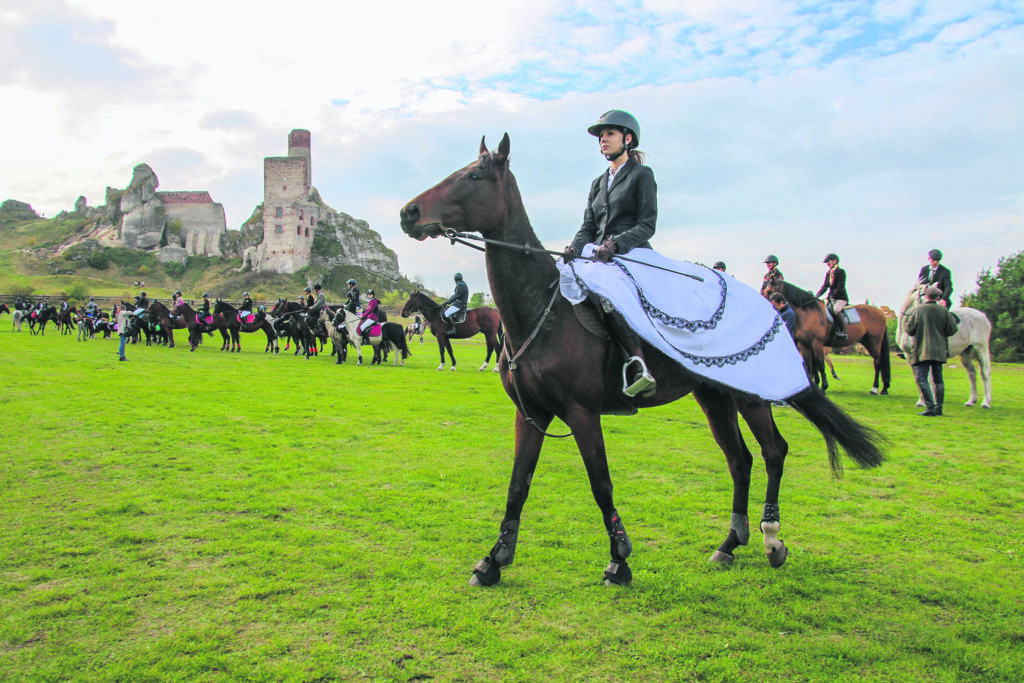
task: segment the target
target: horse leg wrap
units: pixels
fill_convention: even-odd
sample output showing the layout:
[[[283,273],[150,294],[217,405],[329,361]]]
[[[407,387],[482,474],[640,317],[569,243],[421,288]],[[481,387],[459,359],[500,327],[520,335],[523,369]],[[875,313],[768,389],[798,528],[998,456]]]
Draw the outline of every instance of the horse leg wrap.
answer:
[[[786,562],[788,551],[783,542],[777,537],[781,526],[778,504],[765,503],[764,514],[760,526],[764,539],[764,546],[770,565],[776,569]]]
[[[604,572],[604,582],[606,586],[615,585],[630,585],[632,580],[632,573],[628,563],[624,560],[620,560],[612,559],[609,563]]]
[[[518,535],[520,524],[520,520],[504,520],[501,525],[498,540],[493,547],[489,556],[496,563],[498,567],[503,567],[511,565],[514,560]]]
[[[473,573],[469,582],[469,586],[492,586],[498,583],[500,579],[500,567],[488,557],[481,560],[474,566]]]
[[[619,515],[614,511],[611,517],[607,524],[607,528],[610,541],[610,552],[613,560],[619,560],[624,561],[631,554],[633,547]]]

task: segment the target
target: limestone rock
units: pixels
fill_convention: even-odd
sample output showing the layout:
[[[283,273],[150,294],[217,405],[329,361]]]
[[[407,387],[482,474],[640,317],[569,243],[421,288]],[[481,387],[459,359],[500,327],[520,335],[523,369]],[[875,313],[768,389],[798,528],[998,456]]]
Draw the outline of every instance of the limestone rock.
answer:
[[[120,198],[120,210],[123,215],[121,226],[121,238],[124,245],[130,248],[145,249],[153,249],[161,244],[166,226],[166,213],[162,202],[156,192],[159,182],[156,175],[147,164],[139,164],[133,170],[132,182]]]
[[[87,199],[83,196],[79,196],[76,201],[74,205],[74,214],[83,217],[87,215]]]
[[[157,259],[162,263],[174,263],[182,265],[186,265],[188,258],[188,252],[183,247],[177,246],[166,246],[161,249],[157,255]]]

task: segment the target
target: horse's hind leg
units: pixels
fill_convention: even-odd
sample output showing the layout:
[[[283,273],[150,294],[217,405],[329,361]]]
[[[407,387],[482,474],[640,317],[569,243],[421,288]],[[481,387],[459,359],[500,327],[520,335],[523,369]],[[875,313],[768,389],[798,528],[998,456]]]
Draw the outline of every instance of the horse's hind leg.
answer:
[[[773,418],[770,405],[761,402],[751,403],[737,401],[737,406],[760,447],[765,464],[768,481],[766,489],[763,514],[760,526],[763,536],[764,547],[770,565],[775,568],[782,566],[786,560],[788,552],[783,542],[778,538],[781,522],[778,499],[788,445],[778,430]]]
[[[709,560],[714,563],[731,564],[734,559],[733,551],[739,546],[748,544],[749,538],[748,502],[753,457],[743,439],[738,422],[736,406],[730,397],[718,391],[703,386],[694,391],[694,396],[704,412],[715,440],[725,455],[733,481],[733,498],[729,534]]]
[[[510,566],[514,561],[522,511],[526,501],[545,435],[525,421],[523,414],[517,411],[515,426],[515,458],[507,495],[505,514],[499,529],[499,536],[489,555],[475,565],[469,586],[493,586],[500,580],[501,568]],[[552,415],[535,412],[533,418],[539,430],[546,430],[552,419]]]

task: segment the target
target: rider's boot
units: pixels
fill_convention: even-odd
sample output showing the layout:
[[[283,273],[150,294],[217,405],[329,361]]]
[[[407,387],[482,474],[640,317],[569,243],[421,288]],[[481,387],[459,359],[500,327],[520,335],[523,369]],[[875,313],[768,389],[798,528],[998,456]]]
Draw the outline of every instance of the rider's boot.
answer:
[[[942,409],[944,400],[944,383],[935,383],[934,390],[935,402],[934,413],[936,416],[940,416],[944,413]]]
[[[836,338],[843,339],[847,338],[845,318],[842,311],[833,314],[836,329],[835,336]]]
[[[656,380],[649,372],[645,362],[641,340],[634,330],[615,325],[616,336],[629,355],[622,369],[623,379],[623,393],[630,397],[652,395],[656,389]]]

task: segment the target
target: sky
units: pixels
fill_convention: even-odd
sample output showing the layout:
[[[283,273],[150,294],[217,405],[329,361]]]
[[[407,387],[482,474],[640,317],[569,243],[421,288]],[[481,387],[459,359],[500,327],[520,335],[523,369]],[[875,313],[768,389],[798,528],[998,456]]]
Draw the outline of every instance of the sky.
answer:
[[[47,216],[71,209],[80,194],[93,206],[104,204],[105,187],[127,187],[134,165],[146,162],[158,176],[161,191],[206,190],[225,207],[228,229],[237,229],[263,200],[263,157],[286,155],[288,131],[301,127],[312,133],[313,184],[331,207],[367,222],[397,254],[401,272],[440,293],[453,289],[452,273],[462,270],[472,292],[488,291],[482,254],[440,239],[417,243],[400,232],[398,212],[407,201],[476,158],[482,137],[493,150],[506,131],[511,137],[511,164],[535,231],[549,249],[562,249],[580,227],[590,184],[607,166],[587,128],[611,107],[628,110],[640,121],[640,143],[659,185],[659,214],[654,249],[673,258],[709,264],[722,259],[737,278],[758,287],[767,254],[775,254],[788,281],[816,291],[825,277],[824,254],[835,251],[847,271],[850,300],[897,307],[933,248],[940,248],[954,279],[955,298],[975,290],[977,275],[1024,248],[1024,2],[1005,0],[802,0],[468,1],[366,3],[254,0],[245,4],[184,0],[168,5],[119,0],[4,0],[0,13],[0,197],[25,201]]]

